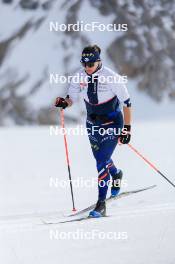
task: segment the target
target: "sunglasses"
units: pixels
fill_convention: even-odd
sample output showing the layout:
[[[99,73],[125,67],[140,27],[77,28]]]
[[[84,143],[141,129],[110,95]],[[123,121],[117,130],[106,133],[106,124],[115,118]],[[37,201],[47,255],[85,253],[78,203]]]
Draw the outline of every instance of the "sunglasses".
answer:
[[[83,62],[82,61],[82,66],[86,68],[87,65],[90,69],[91,68],[94,67],[95,63],[96,62],[85,62],[87,63]]]

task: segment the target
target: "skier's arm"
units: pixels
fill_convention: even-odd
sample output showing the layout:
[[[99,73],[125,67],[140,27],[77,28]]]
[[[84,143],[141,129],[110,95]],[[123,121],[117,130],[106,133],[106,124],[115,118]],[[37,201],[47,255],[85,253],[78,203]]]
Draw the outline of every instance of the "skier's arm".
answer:
[[[124,105],[123,109],[124,117],[124,124],[127,125],[131,125],[131,107],[125,107]]]
[[[124,119],[124,124],[127,125],[131,125],[131,104],[130,99],[126,99],[128,100],[124,101],[123,111]]]
[[[124,85],[126,84],[119,83],[114,87],[113,85],[113,91],[117,96],[120,102],[123,106],[124,125],[124,130],[120,136],[119,135],[120,142],[124,144],[128,144],[130,142],[131,136],[131,103],[129,94],[126,86]]]
[[[72,104],[78,100],[79,95],[80,91],[80,87],[78,83],[73,82],[73,80],[72,80],[68,89],[68,92],[66,97],[65,98],[59,97],[56,98],[55,105],[57,107],[62,107],[64,109],[68,107],[72,106]]]
[[[118,84],[113,84],[112,89],[112,90],[119,100],[120,103],[123,107],[124,123],[124,124],[131,125],[131,103],[130,96],[127,89],[126,85],[122,83],[116,83]]]
[[[73,103],[72,98],[71,100],[68,94],[65,99],[66,103],[67,101],[68,107],[72,106]]]
[[[72,100],[68,98],[70,97],[67,95],[66,98],[58,97],[56,98],[55,102],[55,106],[58,107],[65,109],[66,108],[72,105]]]
[[[69,87],[68,90],[68,94],[65,99],[68,104],[68,107],[72,106],[72,104],[76,102],[78,100],[80,92],[80,87],[79,83],[75,83],[73,80],[74,80],[73,77]]]
[[[123,129],[122,133],[119,138],[121,143],[126,144],[128,144],[130,142],[131,138],[131,103],[129,98],[123,102],[124,104],[123,108],[124,122],[124,131]]]

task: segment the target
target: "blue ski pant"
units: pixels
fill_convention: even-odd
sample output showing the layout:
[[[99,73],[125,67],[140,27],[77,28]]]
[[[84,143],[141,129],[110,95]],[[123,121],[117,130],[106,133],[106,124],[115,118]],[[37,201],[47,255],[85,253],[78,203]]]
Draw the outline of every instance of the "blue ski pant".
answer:
[[[94,157],[96,161],[96,165],[98,173],[98,200],[105,200],[106,198],[107,193],[108,189],[108,185],[110,178],[110,176],[113,176],[117,174],[117,169],[111,157],[117,145],[118,141],[118,136],[120,132],[123,127],[123,117],[122,112],[118,112],[117,116],[111,121],[108,122],[103,124],[99,124],[99,122],[95,123],[93,121],[93,123],[87,119],[86,125],[88,133],[89,139]]]

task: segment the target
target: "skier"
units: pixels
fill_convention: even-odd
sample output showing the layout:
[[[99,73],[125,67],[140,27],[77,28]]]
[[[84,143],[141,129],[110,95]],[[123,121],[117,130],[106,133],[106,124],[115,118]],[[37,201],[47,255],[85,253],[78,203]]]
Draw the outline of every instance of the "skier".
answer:
[[[85,47],[82,52],[81,61],[83,67],[76,75],[83,77],[84,82],[80,77],[80,81],[75,83],[72,78],[71,84],[70,84],[66,98],[57,97],[54,106],[64,108],[69,107],[76,102],[81,91],[83,96],[87,111],[87,118],[86,123],[89,139],[93,154],[96,160],[98,175],[98,200],[94,209],[89,214],[90,217],[98,217],[105,216],[106,212],[106,206],[105,202],[111,175],[112,179],[111,190],[111,195],[114,196],[118,195],[123,172],[115,166],[111,157],[119,141],[123,144],[127,144],[130,142],[131,134],[131,107],[130,96],[124,83],[114,81],[115,79],[119,80],[121,76],[117,74],[110,69],[102,65],[102,62],[100,57],[101,49],[96,45]],[[112,82],[107,80],[112,77]]]

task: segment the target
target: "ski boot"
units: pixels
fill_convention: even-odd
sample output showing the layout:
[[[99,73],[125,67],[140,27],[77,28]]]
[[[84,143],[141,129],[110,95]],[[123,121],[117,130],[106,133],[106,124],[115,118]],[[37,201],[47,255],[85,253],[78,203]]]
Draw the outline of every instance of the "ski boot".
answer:
[[[100,200],[98,200],[96,206],[94,210],[93,210],[89,213],[89,217],[95,218],[104,217],[106,214],[106,204],[104,199],[104,201]]]

